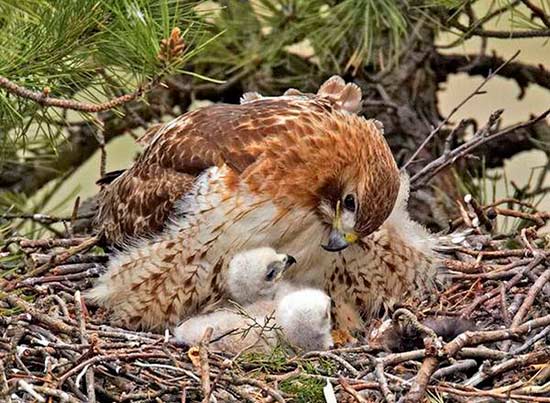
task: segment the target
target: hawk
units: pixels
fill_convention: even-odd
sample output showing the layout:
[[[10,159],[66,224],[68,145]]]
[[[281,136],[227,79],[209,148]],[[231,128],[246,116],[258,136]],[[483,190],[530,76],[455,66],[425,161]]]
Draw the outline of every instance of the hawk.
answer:
[[[240,105],[211,105],[185,114],[147,133],[142,141],[148,145],[133,165],[104,189],[98,220],[107,239],[125,247],[110,263],[89,296],[113,312],[114,319],[129,327],[161,330],[195,314],[208,311],[227,295],[226,279],[229,256],[240,251],[267,246],[296,257],[297,265],[289,276],[294,283],[327,289],[334,304],[334,321],[337,327],[352,330],[361,329],[362,321],[383,304],[391,304],[430,285],[433,274],[431,239],[426,231],[410,219],[406,211],[407,185],[400,176],[394,159],[384,137],[381,123],[357,115],[362,97],[359,87],[336,76],[326,81],[316,94],[305,94],[293,89],[278,97],[263,97],[257,94],[246,94]]]

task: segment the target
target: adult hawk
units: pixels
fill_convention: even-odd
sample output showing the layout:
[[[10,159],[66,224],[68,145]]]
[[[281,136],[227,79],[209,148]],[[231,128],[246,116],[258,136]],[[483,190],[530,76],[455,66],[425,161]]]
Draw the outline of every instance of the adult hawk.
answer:
[[[127,326],[156,329],[175,324],[192,314],[206,311],[224,297],[226,268],[233,255],[242,250],[268,246],[296,257],[298,265],[292,271],[293,281],[327,289],[335,305],[335,326],[348,329],[361,328],[361,319],[383,303],[391,303],[425,287],[431,281],[431,240],[423,228],[411,221],[405,209],[407,190],[403,185],[397,206],[400,179],[397,167],[383,134],[380,123],[357,115],[361,102],[361,91],[355,84],[347,84],[339,77],[333,77],[322,85],[317,94],[304,94],[292,89],[279,97],[263,97],[253,94],[244,95],[241,105],[212,105],[183,115],[146,135],[147,146],[135,164],[107,187],[100,205],[99,219],[106,237],[113,242],[129,246],[115,258],[90,294],[96,301],[112,310],[115,317]],[[127,242],[132,238],[146,235],[148,240]],[[155,239],[149,235],[160,232]]]

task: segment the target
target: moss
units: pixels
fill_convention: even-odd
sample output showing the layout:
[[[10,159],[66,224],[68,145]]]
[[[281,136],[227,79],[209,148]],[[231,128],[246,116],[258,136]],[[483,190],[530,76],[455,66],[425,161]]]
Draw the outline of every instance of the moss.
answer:
[[[280,383],[280,390],[290,395],[290,402],[301,403],[308,403],[325,402],[323,394],[323,387],[325,386],[325,382],[321,379],[308,378],[303,376],[297,376],[297,377],[286,380]]]
[[[295,377],[282,382],[281,381],[280,388],[282,391],[292,396],[290,401],[299,403],[302,402],[325,402],[323,392],[323,388],[326,383],[323,379],[313,378],[299,375]],[[308,374],[331,376],[335,374],[337,367],[335,363],[329,359],[322,357],[318,357],[308,360],[298,361],[303,371]]]
[[[324,357],[319,357],[314,360],[302,362],[302,367],[305,372],[311,374],[330,376],[334,375],[337,369],[337,365],[331,360]]]
[[[243,353],[238,360],[238,365],[239,365],[253,371],[271,373],[284,372],[292,369],[295,366],[289,363],[289,356],[282,347],[278,346],[272,351],[268,353],[258,352],[251,352]]]

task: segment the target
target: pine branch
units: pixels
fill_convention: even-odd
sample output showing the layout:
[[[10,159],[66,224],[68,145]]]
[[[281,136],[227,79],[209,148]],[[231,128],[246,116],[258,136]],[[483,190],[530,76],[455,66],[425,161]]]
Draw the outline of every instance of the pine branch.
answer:
[[[471,28],[462,24],[457,21],[452,22],[452,26],[456,28],[460,31],[468,35],[468,37],[475,36],[490,38],[513,39],[535,38],[538,37],[550,37],[550,29],[531,30],[517,31],[505,31],[489,30],[485,30],[481,28]]]
[[[160,81],[164,73],[170,69],[171,65],[178,62],[181,58],[185,50],[185,44],[181,36],[181,32],[179,28],[175,27],[168,38],[163,39],[160,44],[160,50],[156,56],[163,66],[162,70],[152,79],[141,85],[134,92],[116,97],[108,101],[97,104],[82,102],[66,99],[62,99],[49,96],[51,90],[49,87],[45,87],[42,92],[33,91],[17,84],[4,77],[0,76],[0,87],[5,89],[8,92],[17,96],[34,101],[42,106],[48,106],[90,113],[96,113],[110,110],[133,101],[156,86]]]
[[[60,177],[65,173],[81,165],[99,149],[100,143],[96,140],[99,130],[104,137],[105,144],[117,137],[151,122],[158,120],[165,114],[177,107],[184,112],[194,99],[204,99],[216,102],[229,97],[233,97],[234,88],[240,84],[241,76],[222,85],[204,84],[193,86],[190,76],[182,75],[166,79],[168,88],[159,85],[147,94],[147,102],[134,101],[125,105],[130,112],[123,117],[113,111],[101,112],[98,117],[102,123],[100,127],[85,121],[71,124],[68,129],[70,135],[58,145],[56,157],[36,165],[32,163],[14,165],[6,163],[0,178],[0,195],[4,192],[23,193],[29,196],[35,193],[50,181]]]
[[[550,28],[550,17],[545,13],[543,9],[534,4],[531,0],[522,0],[522,2],[526,7],[530,9],[534,16],[538,18],[543,22],[546,27]]]
[[[49,96],[50,90],[46,88],[41,92],[32,91],[13,82],[4,77],[0,76],[0,86],[10,93],[23,98],[31,100],[43,106],[48,106],[90,113],[96,113],[112,109],[132,101],[139,97],[154,84],[151,82],[142,87],[140,87],[132,93],[120,96],[99,104],[86,103],[67,99],[62,99]]]

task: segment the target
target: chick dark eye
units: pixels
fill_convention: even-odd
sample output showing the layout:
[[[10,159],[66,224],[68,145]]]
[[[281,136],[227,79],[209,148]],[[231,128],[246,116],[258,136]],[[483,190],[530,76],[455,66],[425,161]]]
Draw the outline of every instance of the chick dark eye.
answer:
[[[355,212],[356,208],[356,205],[355,198],[353,195],[349,194],[350,195],[346,195],[343,202],[343,205],[345,209],[350,211]]]
[[[277,272],[276,269],[272,268],[270,268],[267,273],[266,276],[266,280],[268,281],[272,281],[274,279]]]

